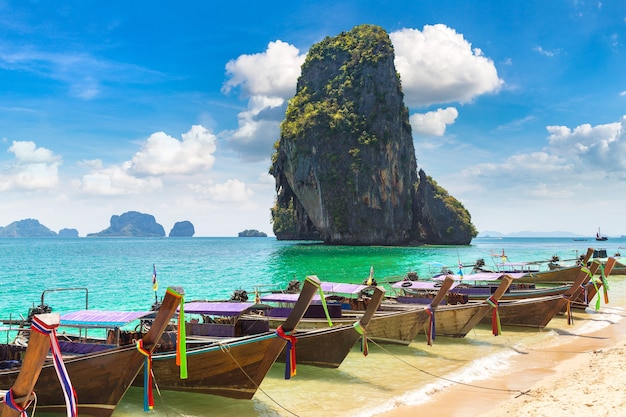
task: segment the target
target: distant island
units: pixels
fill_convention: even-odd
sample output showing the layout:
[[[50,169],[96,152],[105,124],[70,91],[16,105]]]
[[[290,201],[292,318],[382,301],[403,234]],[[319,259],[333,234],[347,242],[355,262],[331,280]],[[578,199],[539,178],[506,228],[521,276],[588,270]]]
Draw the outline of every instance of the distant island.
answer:
[[[110,220],[110,226],[106,229],[100,232],[87,234],[87,237],[165,237],[165,231],[163,226],[157,223],[154,216],[134,211],[130,211],[120,215],[113,215]],[[0,238],[79,238],[78,230],[70,228],[64,228],[59,231],[58,234],[42,224],[36,219],[22,219],[24,220],[15,221],[4,227],[0,227]],[[195,233],[195,229],[193,225],[190,221],[186,221],[176,222],[170,232],[169,237],[192,237]]]
[[[44,226],[36,219],[25,219],[23,220],[15,221],[5,227],[0,227],[0,237],[7,238],[17,238],[24,237],[29,238],[58,237],[58,234]]]
[[[168,237],[192,237],[195,233],[195,229],[193,225],[190,221],[182,221],[180,222],[176,222],[170,232]]]
[[[247,229],[243,231],[238,233],[238,237],[267,237],[267,234],[254,229]]]

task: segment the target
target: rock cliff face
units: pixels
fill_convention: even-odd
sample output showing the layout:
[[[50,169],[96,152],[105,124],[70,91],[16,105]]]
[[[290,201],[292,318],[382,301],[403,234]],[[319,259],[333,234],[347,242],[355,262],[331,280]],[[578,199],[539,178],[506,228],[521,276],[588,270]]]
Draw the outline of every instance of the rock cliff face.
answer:
[[[110,220],[110,227],[98,233],[91,233],[86,236],[90,237],[165,237],[165,231],[161,224],[156,223],[154,216],[134,211],[130,211],[119,216],[114,214]]]
[[[0,237],[26,238],[57,237],[57,234],[43,225],[36,219],[25,219],[23,220],[15,221],[5,227],[0,227]]]
[[[295,97],[289,103],[270,170],[276,181],[277,198],[272,213],[274,232],[278,239],[319,239],[331,244],[366,245],[401,245],[425,243],[470,243],[474,227],[449,230],[461,224],[456,211],[447,209],[451,200],[463,209],[464,219],[469,221],[469,213],[451,197],[444,203],[427,200],[437,194],[427,189],[428,177],[418,178],[416,161],[407,108],[404,104],[400,80],[395,68],[393,47],[386,32],[377,26],[363,25],[333,38],[327,38],[312,47],[303,66]]]
[[[169,237],[192,237],[195,233],[195,229],[193,225],[190,221],[181,221],[175,223],[169,234]]]

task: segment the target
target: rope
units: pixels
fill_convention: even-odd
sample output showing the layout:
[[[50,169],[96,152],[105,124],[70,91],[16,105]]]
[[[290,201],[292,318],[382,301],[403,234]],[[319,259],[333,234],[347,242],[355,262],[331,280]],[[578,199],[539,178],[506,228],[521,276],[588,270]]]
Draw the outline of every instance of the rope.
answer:
[[[19,412],[21,417],[27,417],[26,409],[29,407],[32,401],[32,397],[28,399],[23,407],[22,407],[15,401],[14,396],[13,390],[11,387],[6,393],[4,398],[4,402],[8,407]],[[31,396],[35,393],[33,392]]]
[[[298,415],[288,409],[273,398],[259,386],[249,374],[248,374],[231,353],[231,349],[229,344],[223,343],[218,341],[216,342],[219,346],[221,351],[227,354],[239,369],[254,386],[256,390],[261,392],[272,402],[280,408],[288,413],[293,416],[298,417]],[[165,407],[164,401],[155,378],[155,385],[158,394],[161,399],[163,406]]]
[[[406,365],[418,371],[435,378],[449,382],[455,384],[479,389],[502,392],[511,393],[516,393],[518,394],[516,398],[522,395],[528,394],[530,390],[523,391],[519,390],[501,389],[500,388],[486,387],[462,382],[443,377],[413,366],[412,364],[392,353],[388,350],[378,343],[372,341],[375,345],[379,347],[384,351],[400,361]]]

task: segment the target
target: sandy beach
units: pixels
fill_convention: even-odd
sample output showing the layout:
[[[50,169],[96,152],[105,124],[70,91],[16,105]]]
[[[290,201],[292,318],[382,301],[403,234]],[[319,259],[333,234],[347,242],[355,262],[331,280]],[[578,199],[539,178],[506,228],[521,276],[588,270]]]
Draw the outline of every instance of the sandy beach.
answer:
[[[577,415],[582,416],[626,416],[626,397],[624,393],[623,380],[626,369],[626,322],[618,318],[626,316],[623,309],[617,309],[613,312],[619,320],[594,333],[582,335],[558,335],[568,340],[552,348],[537,350],[529,349],[514,359],[509,373],[503,377],[477,382],[470,385],[456,385],[432,394],[432,400],[417,406],[402,406],[381,416],[398,417],[420,415],[431,415],[457,417],[479,416],[483,417],[510,416],[521,416],[548,417]],[[594,320],[593,314],[589,314],[587,320]]]

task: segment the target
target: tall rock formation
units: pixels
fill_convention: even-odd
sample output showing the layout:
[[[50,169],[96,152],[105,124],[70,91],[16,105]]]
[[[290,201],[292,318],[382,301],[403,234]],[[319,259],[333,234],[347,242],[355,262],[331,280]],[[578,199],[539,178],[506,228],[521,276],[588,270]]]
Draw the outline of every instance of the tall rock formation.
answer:
[[[403,245],[424,243],[467,244],[475,234],[469,214],[461,205],[426,176],[418,173],[408,111],[405,105],[399,76],[395,68],[393,47],[386,32],[378,26],[362,25],[332,38],[328,37],[311,48],[302,69],[295,96],[289,103],[270,170],[276,181],[277,198],[272,213],[274,232],[278,239],[319,239],[331,244],[362,245]],[[446,197],[445,201],[439,197],[443,193]]]

